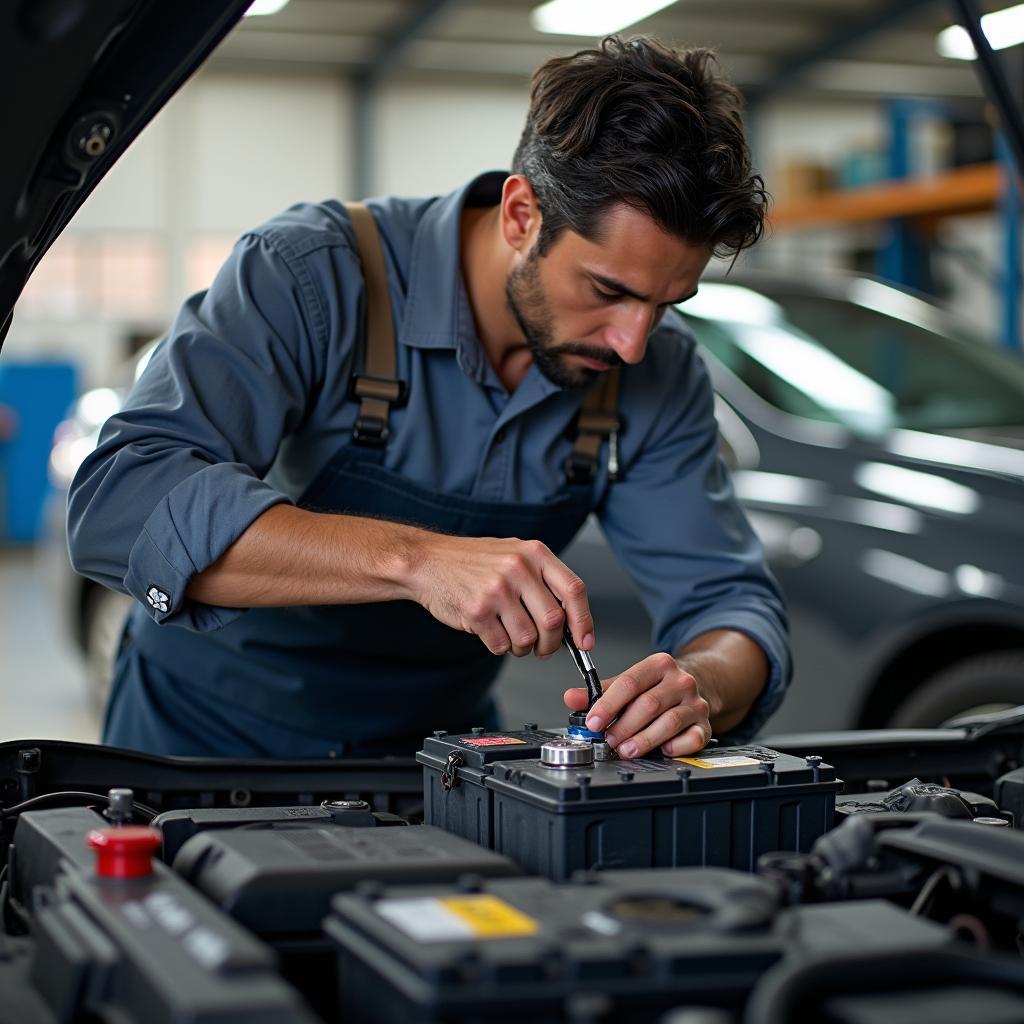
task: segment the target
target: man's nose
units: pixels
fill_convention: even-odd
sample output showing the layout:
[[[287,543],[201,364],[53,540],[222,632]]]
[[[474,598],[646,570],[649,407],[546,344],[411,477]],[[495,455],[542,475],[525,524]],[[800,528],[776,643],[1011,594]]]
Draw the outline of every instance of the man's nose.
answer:
[[[639,363],[645,353],[648,337],[653,327],[654,313],[644,304],[638,303],[628,308],[618,311],[619,314],[605,332],[605,343],[627,364]]]

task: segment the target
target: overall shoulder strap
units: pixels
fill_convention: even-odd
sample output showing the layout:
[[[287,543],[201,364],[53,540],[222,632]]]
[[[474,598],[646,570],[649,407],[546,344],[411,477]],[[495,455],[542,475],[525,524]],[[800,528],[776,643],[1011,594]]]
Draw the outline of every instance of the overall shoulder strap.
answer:
[[[400,403],[406,397],[406,383],[396,378],[395,333],[383,251],[375,219],[364,203],[345,203],[355,229],[357,246],[363,270],[366,298],[366,339],[363,354],[363,373],[351,375],[351,392],[361,403],[353,433],[354,443],[380,448],[386,444],[389,432],[388,422],[391,405]]]
[[[618,456],[618,436],[621,431],[621,421],[618,411],[621,367],[617,366],[604,373],[586,395],[578,418],[578,434],[566,466],[567,475],[570,483],[588,483],[593,480],[597,469],[599,452],[604,439],[608,439],[608,461],[609,479],[613,481],[619,479],[620,471]]]

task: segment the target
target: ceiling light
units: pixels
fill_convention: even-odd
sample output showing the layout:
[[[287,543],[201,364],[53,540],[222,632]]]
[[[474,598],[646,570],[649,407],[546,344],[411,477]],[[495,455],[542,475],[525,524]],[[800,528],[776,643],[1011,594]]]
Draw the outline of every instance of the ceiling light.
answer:
[[[981,27],[990,45],[994,50],[1003,49],[1024,42],[1024,3],[986,15],[981,18]],[[977,56],[969,34],[961,25],[954,25],[940,32],[936,38],[936,47],[939,54],[946,57],[965,60],[974,60]]]
[[[286,6],[289,0],[255,0],[244,13],[243,17],[256,16],[269,16],[277,13]]]
[[[601,36],[616,32],[645,18],[671,5],[676,0],[550,0],[532,10],[530,17],[531,25],[539,32],[577,36]]]

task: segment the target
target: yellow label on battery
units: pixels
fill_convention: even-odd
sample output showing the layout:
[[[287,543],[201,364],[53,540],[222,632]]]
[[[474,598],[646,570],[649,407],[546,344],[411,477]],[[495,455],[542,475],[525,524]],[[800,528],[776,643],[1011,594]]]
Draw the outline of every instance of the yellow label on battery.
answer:
[[[438,902],[446,909],[468,925],[475,935],[482,938],[502,938],[536,934],[539,930],[539,923],[504,901],[491,895],[481,894],[461,897],[441,898]]]
[[[755,766],[761,763],[759,760],[739,755],[731,755],[713,758],[694,758],[678,757],[673,759],[679,762],[699,768],[710,769]]]

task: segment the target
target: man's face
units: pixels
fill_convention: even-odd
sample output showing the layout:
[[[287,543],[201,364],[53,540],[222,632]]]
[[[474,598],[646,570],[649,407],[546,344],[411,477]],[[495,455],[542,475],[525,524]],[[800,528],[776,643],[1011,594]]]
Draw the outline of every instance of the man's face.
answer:
[[[539,371],[561,388],[584,388],[600,373],[623,363],[637,363],[643,358],[648,338],[668,306],[691,296],[711,255],[707,247],[692,245],[663,231],[648,215],[622,203],[604,214],[597,236],[591,241],[566,228],[543,257],[538,255],[535,240],[523,259],[509,273],[505,288],[508,305],[523,334]]]

